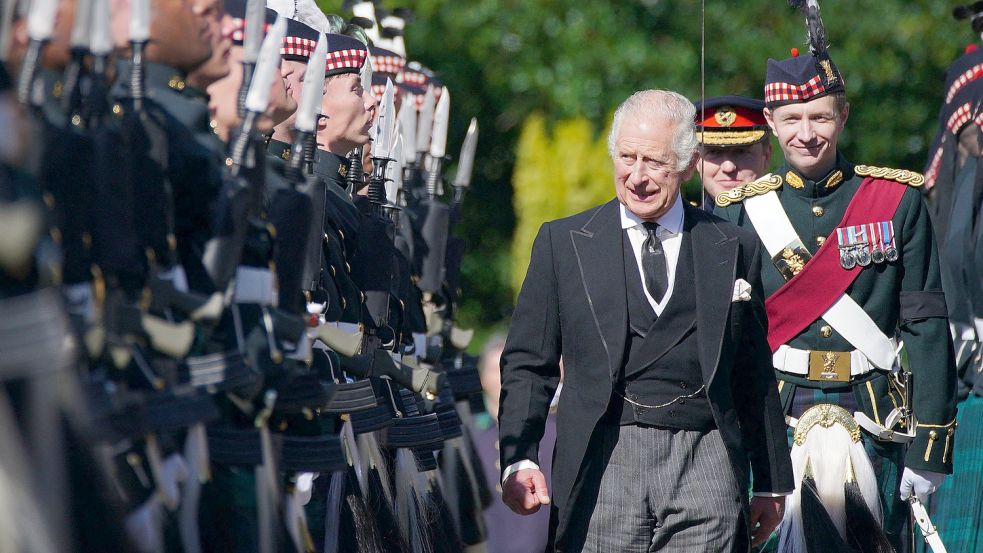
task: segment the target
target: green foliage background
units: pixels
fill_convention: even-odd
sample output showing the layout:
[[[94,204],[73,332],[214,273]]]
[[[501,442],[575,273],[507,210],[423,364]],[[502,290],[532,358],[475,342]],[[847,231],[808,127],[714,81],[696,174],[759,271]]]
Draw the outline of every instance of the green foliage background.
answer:
[[[386,7],[409,6],[416,13],[406,32],[409,55],[441,73],[452,94],[451,152],[461,143],[469,117],[478,116],[481,134],[476,172],[460,232],[471,244],[463,269],[466,300],[461,310],[465,323],[486,328],[499,324],[508,317],[514,294],[525,273],[531,241],[541,222],[576,212],[614,196],[605,146],[605,128],[613,108],[633,91],[646,88],[670,88],[695,99],[701,95],[701,0],[402,0],[385,2]],[[821,4],[835,62],[844,75],[852,113],[840,147],[848,158],[858,162],[921,169],[937,118],[944,70],[975,37],[966,23],[953,21],[950,10],[961,0],[824,0]],[[705,0],[705,94],[761,95],[766,59],[788,57],[790,46],[805,50],[804,19],[783,0]]]

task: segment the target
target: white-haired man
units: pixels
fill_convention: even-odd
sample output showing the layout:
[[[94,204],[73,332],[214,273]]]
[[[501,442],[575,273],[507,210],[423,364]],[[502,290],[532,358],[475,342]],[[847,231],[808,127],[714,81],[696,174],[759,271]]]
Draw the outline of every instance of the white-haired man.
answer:
[[[533,513],[546,503],[551,507],[551,551],[631,552],[666,551],[748,551],[751,539],[763,542],[781,518],[785,495],[793,489],[786,434],[774,378],[770,370],[757,242],[753,235],[681,201],[679,185],[691,176],[697,156],[693,104],[676,92],[649,90],[634,94],[617,109],[609,142],[614,165],[616,198],[580,214],[543,224],[533,246],[530,265],[519,296],[502,360],[502,389],[499,412],[503,499],[516,513]],[[551,495],[538,465],[538,445],[559,375],[561,355],[565,366],[564,392],[559,403]],[[747,492],[752,475],[755,496],[747,510]]]

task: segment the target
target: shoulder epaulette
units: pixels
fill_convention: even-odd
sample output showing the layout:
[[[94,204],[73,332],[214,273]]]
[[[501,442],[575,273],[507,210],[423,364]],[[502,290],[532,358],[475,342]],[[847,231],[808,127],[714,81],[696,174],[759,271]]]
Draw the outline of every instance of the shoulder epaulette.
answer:
[[[768,174],[758,179],[717,195],[714,200],[717,207],[726,207],[734,203],[740,202],[747,198],[763,194],[781,188],[783,184],[782,178],[778,175]]]
[[[858,165],[853,169],[857,175],[864,177],[871,177],[879,179],[891,180],[914,187],[920,187],[924,185],[925,181],[924,175],[920,173],[908,170],[864,165]]]

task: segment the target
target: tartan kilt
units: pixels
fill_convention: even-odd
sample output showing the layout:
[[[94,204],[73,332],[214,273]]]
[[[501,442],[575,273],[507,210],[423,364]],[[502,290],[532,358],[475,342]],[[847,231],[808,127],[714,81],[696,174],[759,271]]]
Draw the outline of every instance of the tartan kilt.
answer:
[[[944,545],[950,553],[974,552],[983,551],[983,398],[971,392],[966,399],[959,403],[957,417],[958,425],[956,446],[953,451],[953,474],[945,479],[935,494],[931,495],[929,508],[933,523],[937,526]],[[922,542],[916,531],[917,552],[930,553],[930,549]]]

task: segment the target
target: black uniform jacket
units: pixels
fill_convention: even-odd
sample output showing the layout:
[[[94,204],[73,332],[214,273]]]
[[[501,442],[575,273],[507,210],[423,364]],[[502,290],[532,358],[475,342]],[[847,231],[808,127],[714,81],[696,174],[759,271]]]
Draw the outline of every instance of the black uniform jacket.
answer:
[[[627,302],[619,204],[616,199],[585,212],[542,225],[533,245],[530,265],[517,302],[501,364],[500,447],[502,468],[525,458],[538,462],[538,448],[552,397],[560,378],[561,355],[566,373],[557,413],[557,434],[552,479],[551,524],[557,549],[564,547],[564,534],[575,528],[570,516],[593,508],[593,499],[584,489],[585,468],[595,465],[598,448],[588,445],[611,401],[622,401],[612,390],[624,362],[628,329]],[[684,232],[690,232],[694,263],[700,367],[714,417],[741,489],[746,490],[751,472],[755,492],[789,492],[794,489],[786,432],[768,347],[758,251],[759,244],[754,234],[685,204]],[[736,279],[743,279],[752,286],[750,301],[733,301]]]

